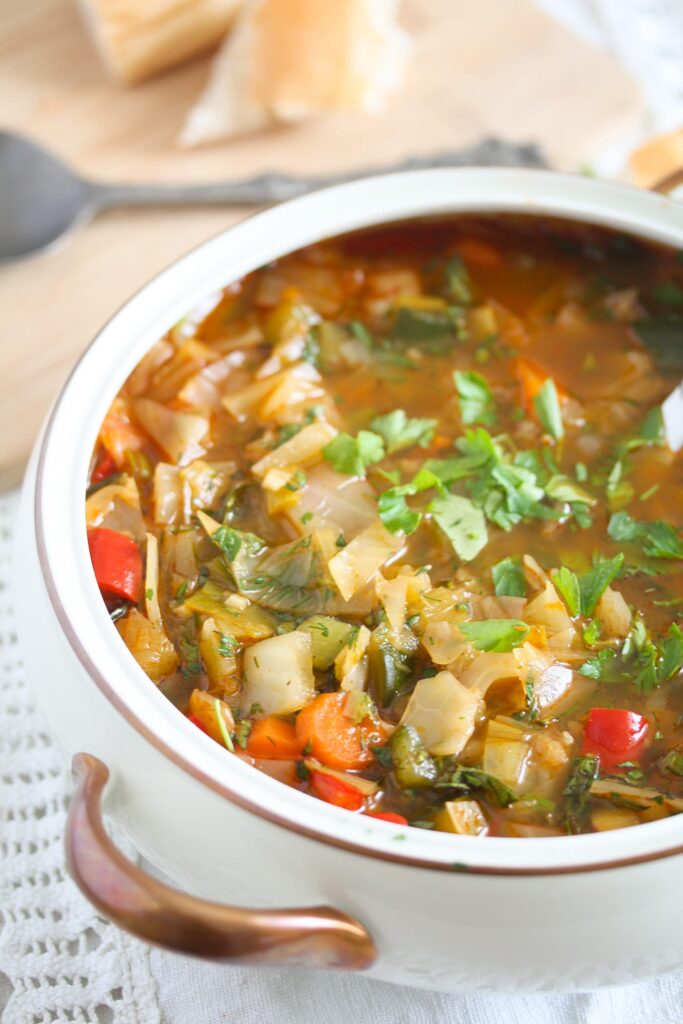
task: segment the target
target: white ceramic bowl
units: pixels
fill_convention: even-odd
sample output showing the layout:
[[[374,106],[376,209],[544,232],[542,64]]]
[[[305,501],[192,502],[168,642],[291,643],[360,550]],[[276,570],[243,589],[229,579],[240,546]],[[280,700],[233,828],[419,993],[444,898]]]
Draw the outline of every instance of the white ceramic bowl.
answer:
[[[510,169],[430,170],[373,178],[322,191],[256,215],[199,247],[149,283],[104,327],[68,379],[35,450],[25,484],[18,539],[17,601],[20,633],[28,673],[52,729],[68,753],[90,752],[112,770],[104,808],[148,859],[192,893],[233,904],[261,907],[326,904],[357,918],[367,930],[327,910],[311,915],[242,915],[188,898],[175,903],[167,891],[154,890],[110,850],[97,824],[96,790],[101,782],[95,761],[80,762],[86,778],[72,816],[68,848],[71,866],[83,888],[106,913],[153,941],[224,958],[364,967],[376,978],[443,989],[570,990],[631,981],[683,965],[680,893],[683,888],[683,815],[608,833],[533,840],[460,837],[395,826],[340,810],[285,786],[232,757],[188,722],[141,672],[111,624],[94,579],[87,551],[83,498],[90,454],[108,405],[140,358],[174,323],[229,282],[294,249],[341,232],[408,217],[465,211],[507,211],[557,215],[607,226],[683,248],[683,209],[669,198],[603,182],[545,172]]]

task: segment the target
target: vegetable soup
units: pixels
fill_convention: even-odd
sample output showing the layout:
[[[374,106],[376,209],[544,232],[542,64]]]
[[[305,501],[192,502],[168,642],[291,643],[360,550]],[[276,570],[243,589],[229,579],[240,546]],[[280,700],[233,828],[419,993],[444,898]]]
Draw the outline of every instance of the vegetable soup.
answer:
[[[683,486],[682,459],[667,446],[660,405],[683,371],[683,262],[679,253],[606,230],[546,218],[468,215],[396,224],[325,241],[253,272],[176,325],[140,362],[112,405],[99,433],[86,500],[88,539],[96,578],[117,631],[144,672],[192,723],[233,755],[318,799],[395,824],[476,836],[541,837],[614,829],[683,811]]]

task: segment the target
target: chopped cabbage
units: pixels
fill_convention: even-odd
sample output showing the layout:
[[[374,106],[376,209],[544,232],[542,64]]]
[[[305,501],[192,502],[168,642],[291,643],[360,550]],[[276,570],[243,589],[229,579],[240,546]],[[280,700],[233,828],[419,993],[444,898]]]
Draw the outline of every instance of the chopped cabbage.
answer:
[[[402,545],[403,541],[387,531],[378,518],[374,523],[361,532],[335,555],[329,563],[329,570],[342,597],[347,601],[373,578],[378,570],[394,555]]]
[[[428,753],[439,756],[456,755],[461,752],[472,735],[480,709],[480,699],[449,672],[443,671],[434,676],[418,680],[399,724],[414,727]]]
[[[178,665],[179,659],[175,649],[163,630],[151,622],[135,608],[131,608],[126,616],[116,621],[116,627],[129,650],[142,669],[154,682],[158,682],[164,677],[174,672]]]
[[[165,406],[150,399],[136,399],[133,406],[136,417],[146,431],[172,461],[182,467],[205,452],[201,443],[207,435],[209,428],[209,421],[205,417],[189,413],[172,411]]]

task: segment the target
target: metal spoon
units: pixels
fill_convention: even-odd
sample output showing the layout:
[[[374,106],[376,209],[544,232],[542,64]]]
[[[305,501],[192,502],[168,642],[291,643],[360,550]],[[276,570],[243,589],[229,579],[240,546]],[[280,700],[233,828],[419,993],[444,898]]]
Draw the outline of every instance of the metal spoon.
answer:
[[[277,173],[267,173],[248,179],[222,183],[193,185],[120,185],[93,182],[79,176],[43,147],[23,137],[0,131],[0,263],[27,257],[51,246],[69,231],[104,209],[119,206],[162,205],[261,205],[285,200],[323,186],[351,180],[367,174],[441,166],[503,165],[542,167],[547,166],[539,149],[533,144],[511,144],[495,139],[486,139],[470,149],[444,152],[428,157],[411,159],[392,166],[325,177],[295,177]]]

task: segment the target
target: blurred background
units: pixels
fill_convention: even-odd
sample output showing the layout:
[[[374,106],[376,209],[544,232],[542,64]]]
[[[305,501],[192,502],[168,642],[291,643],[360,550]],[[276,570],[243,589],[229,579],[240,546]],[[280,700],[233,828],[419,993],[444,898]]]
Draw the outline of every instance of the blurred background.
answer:
[[[39,140],[84,175],[111,182],[208,182],[240,178],[275,169],[309,176],[370,167],[472,146],[490,136],[512,143],[533,143],[550,167],[626,178],[644,184],[683,159],[680,125],[683,121],[683,2],[668,0],[261,0],[82,0],[0,0],[0,127]],[[16,480],[52,396],[74,360],[105,320],[147,279],[186,250],[248,213],[244,208],[124,209],[102,215],[47,253],[0,268],[0,484]],[[656,133],[667,133],[665,140],[629,161],[629,154]]]

